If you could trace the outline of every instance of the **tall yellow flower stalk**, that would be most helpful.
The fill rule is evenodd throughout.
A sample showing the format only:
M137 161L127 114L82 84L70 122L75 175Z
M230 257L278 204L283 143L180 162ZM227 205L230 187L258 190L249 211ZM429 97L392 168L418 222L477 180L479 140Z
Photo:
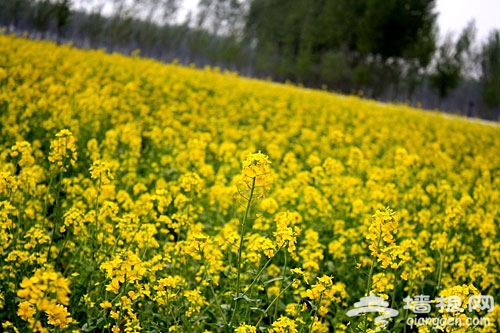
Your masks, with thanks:
M272 181L272 175L270 165L271 163L267 155L263 154L259 151L258 153L249 153L242 163L243 166L241 175L242 181L247 189L253 192L252 195L255 195L257 197L262 197L264 193L264 190L268 190Z
M377 260L381 260L383 266L387 267L391 262L384 262L388 256L384 255L385 250L395 245L395 240L394 235L397 231L398 225L398 220L395 212L388 207L383 210L377 210L372 219L366 238L369 242L369 248L371 251L371 255L373 256L367 283L366 296L370 293L372 278L375 262Z
M50 179L47 193L44 205L44 215L47 215L49 204L50 201L54 206L54 231L51 235L51 239L47 254L47 258L48 262L50 259L52 248L56 234L55 230L61 229L57 225L61 211L61 188L63 181L63 174L68 171L69 166L75 167L78 155L77 152L76 141L71 131L64 129L58 132L55 139L51 140L50 147L50 151L48 159L51 164L50 169L53 173ZM55 188L55 193L51 194L53 181L57 179L57 185Z
M395 215L394 211L387 207L383 210L377 210L372 218L372 222L369 227L368 234L366 237L370 242L369 248L371 251L371 253L374 257L379 258L383 248L395 245L394 233L397 231L398 225L398 221Z
M77 156L76 143L72 132L67 129L63 129L56 134L56 139L52 140L51 139L50 152L48 159L55 167L57 169L62 172L66 172L69 166L76 166Z
M240 295L241 264L243 248L243 243L245 232L245 227L246 223L254 197L262 197L264 194L264 190L269 189L272 180L270 164L271 164L267 155L263 154L259 151L258 153L249 153L242 163L242 171L241 178L246 187L250 192L249 196L244 198L248 201L247 202L245 213L241 225L240 238L238 250L237 275L236 290L234 297L234 308L229 326L231 326L238 310Z
M384 210L377 210L375 214L372 217L372 221L369 227L366 238L369 242L369 248L371 251L372 261L368 277L365 295L369 294L371 290L373 273L376 260L381 260L383 252L390 247L395 246L395 240L394 235L396 234L398 227L398 220L395 212L387 206ZM364 330L366 333L367 329L367 317L365 317ZM391 264L387 262L382 265L388 265Z

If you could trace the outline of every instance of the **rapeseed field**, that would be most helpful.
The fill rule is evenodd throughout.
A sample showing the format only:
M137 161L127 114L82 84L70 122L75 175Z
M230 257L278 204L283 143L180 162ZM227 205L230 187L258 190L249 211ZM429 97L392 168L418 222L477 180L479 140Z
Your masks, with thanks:
M67 46L0 35L0 319L3 332L376 332L498 332L500 326L500 128L399 105L380 104L358 98L247 79L213 68L202 70L98 51L83 51Z

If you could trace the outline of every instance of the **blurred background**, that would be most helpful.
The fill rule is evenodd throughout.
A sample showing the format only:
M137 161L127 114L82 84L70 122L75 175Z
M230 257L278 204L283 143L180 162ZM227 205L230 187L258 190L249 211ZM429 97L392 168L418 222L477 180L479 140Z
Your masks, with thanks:
M85 48L99 48L108 51L154 58L166 62L177 61L184 64L193 64L198 67L211 66L238 72L242 75L290 83L387 101L399 102L430 109L439 109L468 116L499 120L500 113L500 21L494 17L500 15L500 0L281 0L31 0L0 0L0 24L7 33L23 34L34 39L48 39Z

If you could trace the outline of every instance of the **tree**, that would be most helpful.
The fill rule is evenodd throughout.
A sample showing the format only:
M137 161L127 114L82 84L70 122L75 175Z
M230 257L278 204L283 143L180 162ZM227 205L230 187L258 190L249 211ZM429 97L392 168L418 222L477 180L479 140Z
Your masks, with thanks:
M115 50L124 51L122 48L128 45L132 40L133 26L134 18L133 16L134 12L129 1L123 0L113 0L113 16L108 22L106 31L108 42L110 45L111 49Z
M477 31L474 19L468 23L468 24L464 29L461 34L458 40L456 45L457 53L460 58L462 65L462 75L465 80L474 80L478 77L480 70L477 65L479 62L479 56L475 46L476 40Z
M457 88L461 81L466 78L467 72L465 69L466 59L470 58L472 53L472 48L475 38L475 26L472 21L462 32L455 44L449 34L439 48L434 69L430 76L430 85L439 94L439 107L444 98L448 97L451 91Z
M0 18L3 23L7 25L8 29L11 26L15 28L20 28L20 24L23 18L26 17L26 12L28 12L31 8L29 0L12 0L8 1L0 1Z
M350 66L349 53L344 49L340 49L331 51L330 51L322 55L320 66L320 80L332 88L341 91L348 94L352 88L351 84L351 79L353 76L353 70Z
M347 62L353 74L350 81L364 85L368 84L373 86L373 92L379 94L379 88L397 84L397 72L400 68L401 61L415 61L424 66L428 65L435 48L434 30L436 17L434 10L435 0L252 0L250 4L246 27L247 36L256 41L257 51L272 49L275 72L283 79L296 79L314 82L322 77L335 77L324 73L327 67L336 67L331 65L332 55L341 53L348 56ZM379 84L381 80L385 80L384 85Z
M459 58L456 56L453 42L449 36L448 36L444 42L439 46L435 67L433 72L430 76L430 84L433 89L436 90L439 96L439 107L441 104L442 100L448 96L450 92L458 86L461 80L461 75L462 65Z
M482 98L486 105L490 107L496 107L500 106L500 30L496 30L491 32L487 41L483 46L481 56L481 62L482 72L480 81L482 86Z
M373 91L372 97L379 97L386 89L379 89L383 87L393 87L395 92L399 91L400 82L403 75L403 69L416 64L422 68L427 67L435 51L435 24L436 16L434 12L434 1L424 0L411 0L407 1L393 0L368 0L358 22L356 40L356 50L363 55L362 62L370 61L369 66L374 69L371 74ZM410 82L414 85L421 81L414 77ZM405 71L410 75L414 75L416 71ZM416 89L410 85L408 89ZM385 85L379 85L382 81Z
M49 0L41 0L34 3L33 14L33 18L32 18L35 29L42 33L42 39L48 31L50 22L52 18L53 10L52 5Z
M165 24L168 23L172 23L176 16L180 8L180 1L182 0L162 0L160 4L162 16L161 23Z
M433 12L435 0L409 0L405 1L397 0L367 0L365 7L361 15L357 21L357 50L362 53L380 55L383 59L396 58L412 58L418 55L413 52L409 52L417 42L421 39L431 35L435 22L436 16ZM421 50L426 52L420 55L422 59L431 55L433 50Z
M101 4L100 6L92 8L91 12L85 16L85 20L82 25L82 29L90 44L90 47L94 48L98 47L100 42L102 42L103 38L104 28L106 20L101 13L102 13L103 6Z
M198 4L198 27L203 28L211 33L215 35L231 35L238 34L244 25L244 3L239 0L200 0Z
M59 44L64 37L71 13L71 0L58 0L54 5L54 11L56 22L56 27L57 41Z

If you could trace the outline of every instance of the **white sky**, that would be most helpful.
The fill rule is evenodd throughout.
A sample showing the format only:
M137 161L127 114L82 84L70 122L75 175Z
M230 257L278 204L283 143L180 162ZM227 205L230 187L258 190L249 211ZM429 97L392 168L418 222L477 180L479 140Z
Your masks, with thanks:
M468 23L475 18L477 33L477 41L484 41L488 36L490 31L494 29L500 29L500 0L436 0L436 10L439 14L438 19L438 24L440 31L440 35L442 36L449 32L457 36Z

